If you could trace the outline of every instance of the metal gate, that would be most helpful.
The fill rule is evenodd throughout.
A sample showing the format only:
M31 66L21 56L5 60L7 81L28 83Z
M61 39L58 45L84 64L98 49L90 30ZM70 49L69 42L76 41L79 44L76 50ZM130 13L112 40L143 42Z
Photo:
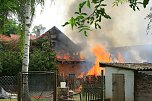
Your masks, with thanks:
M41 72L24 72L20 73L20 88L19 92L18 101L28 101L26 100L31 101L56 101L56 73L54 72L43 71Z
M76 76L68 77L65 78L61 76L58 76L59 80L58 78L58 82L63 81L67 83L67 87L68 89L73 91L76 94L72 95L74 94L67 96L65 96L63 97L67 99L62 100L64 99L60 100L63 101L69 101L68 99L68 97L71 97L72 96L74 99L73 100L71 98L70 101L71 101L103 101L104 97L103 98L104 94L104 80L103 71L101 71L101 75L96 76L94 75L90 75L84 76L81 78L77 78ZM74 98L74 96L76 97ZM59 84L58 85L59 87Z
M103 101L104 98L103 97L104 94L103 93L104 79L103 75L103 71L102 70L102 75L100 76L92 76L94 75L86 76L86 77L83 82L82 89L82 95L83 101Z

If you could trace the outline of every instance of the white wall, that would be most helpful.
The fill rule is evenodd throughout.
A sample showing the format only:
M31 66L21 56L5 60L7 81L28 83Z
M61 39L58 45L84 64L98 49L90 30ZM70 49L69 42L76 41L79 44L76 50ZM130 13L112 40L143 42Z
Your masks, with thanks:
M117 68L111 67L106 67L105 70L105 97L108 98L112 99L113 92L112 91L112 75L113 73L124 74L125 78L125 101L134 101L134 72L133 70L129 70Z

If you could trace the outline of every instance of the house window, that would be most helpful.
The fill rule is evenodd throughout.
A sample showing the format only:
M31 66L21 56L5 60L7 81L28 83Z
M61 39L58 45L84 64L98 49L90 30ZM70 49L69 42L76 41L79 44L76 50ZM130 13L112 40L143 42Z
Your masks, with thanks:
M75 78L75 74L69 74L69 78Z
M55 47L55 42L52 42L52 47Z

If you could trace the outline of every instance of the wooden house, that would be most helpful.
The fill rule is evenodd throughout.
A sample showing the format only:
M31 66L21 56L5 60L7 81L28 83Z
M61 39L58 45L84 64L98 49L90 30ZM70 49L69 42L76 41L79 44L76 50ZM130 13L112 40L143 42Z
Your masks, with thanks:
M57 60L59 63L59 73L63 75L64 76L68 76L72 75L79 76L82 72L83 68L85 68L85 65L83 65L85 61L84 60L80 58L80 54L81 48L76 44L69 38L56 27L55 26L53 27L43 34L36 39L36 40L41 39L47 39L49 40L51 44L51 48L55 51L57 56L56 55Z

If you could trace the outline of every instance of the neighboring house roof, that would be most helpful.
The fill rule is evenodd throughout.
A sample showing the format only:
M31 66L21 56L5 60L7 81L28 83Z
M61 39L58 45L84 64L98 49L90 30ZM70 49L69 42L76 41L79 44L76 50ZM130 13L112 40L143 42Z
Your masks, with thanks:
M143 45L136 45L130 46L114 47L108 47L108 49L112 55L113 54L116 58L117 56L117 54L120 53L122 54L123 58L125 61L125 62L132 63L132 62L135 63L148 62L152 63L152 44L147 44Z
M12 40L11 37L1 34L0 35L0 41L11 41Z
M152 63L103 63L101 62L99 63L100 67L112 67L126 69L135 70L142 71L146 71L150 70L151 72L152 68Z
M18 41L19 39L19 35L15 34L10 34L12 40Z
M0 34L0 41L18 41L20 36L17 34L10 34L10 37L2 34ZM36 37L35 35L30 35L30 39L32 40L37 38Z

